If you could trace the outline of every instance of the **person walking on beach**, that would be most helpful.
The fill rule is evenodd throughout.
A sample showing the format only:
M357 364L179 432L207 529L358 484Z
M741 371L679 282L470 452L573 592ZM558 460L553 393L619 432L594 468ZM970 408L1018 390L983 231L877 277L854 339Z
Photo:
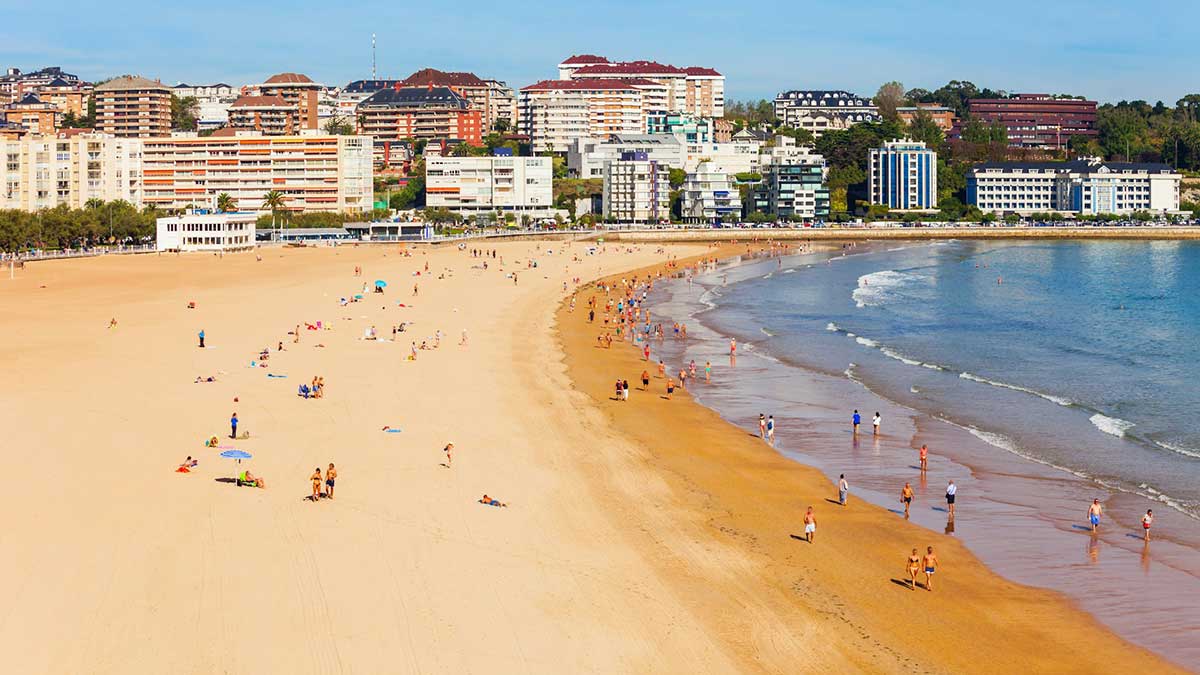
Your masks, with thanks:
M628 380L622 380L622 392L623 400L627 402L629 400L630 390L630 386Z
M955 513L955 503L957 487L952 480L949 480L945 495L949 514L952 519Z
M879 436L880 431L881 417L879 413L880 412L876 412L873 418L873 436Z
M923 444L919 451L919 459L920 471L925 472L927 468L928 450L927 445Z
M859 428L861 421L861 417L858 410L854 410L852 418L853 432L857 436Z
M205 333L204 329L201 329L198 334L199 344L199 348L205 348Z
M812 544L815 536L816 521L812 506L809 506L803 518L805 538L808 543Z
M327 498L332 499L334 498L334 489L337 476L337 472L333 463L330 463L325 476L326 494Z
M901 500L904 505L904 516L906 520L910 517L910 507L914 494L914 492L911 486L907 481L901 493Z
M1150 533L1153 520L1153 513L1151 509L1148 509L1142 520L1142 525L1144 532L1144 539L1146 542L1150 542Z
M839 502L841 506L845 506L847 503L847 499L849 486L844 474L841 474L839 478L838 488Z
M922 560L926 579L926 591L932 591L932 579L938 564L938 560L932 546L927 546L927 552Z
M230 438L235 439L237 438L238 417L235 411L231 416L230 422L231 428L231 433Z
M766 440L772 445L774 444L775 422L772 414L767 418L766 429Z
M705 379L706 383L711 383L711 375L712 369L711 362L706 361L705 368Z
M312 484L312 493L310 498L313 502L317 502L321 497L321 492L322 476L320 468L318 466L310 477Z
M906 562L906 570L910 579L910 589L915 591L917 576L921 569L921 559L917 548L913 548L911 553Z
M1088 512L1088 519L1093 533L1097 532L1102 512L1102 507L1098 498L1097 497L1089 507Z
M760 438L765 440L766 436L766 419L764 414L760 413L758 422Z
M642 386L642 390L644 391L648 390L649 380L650 382L650 376L647 370L644 369L641 375Z
M446 462L445 466L449 469L452 465L452 459L454 447L454 442L449 442L444 448L444 452L446 456Z

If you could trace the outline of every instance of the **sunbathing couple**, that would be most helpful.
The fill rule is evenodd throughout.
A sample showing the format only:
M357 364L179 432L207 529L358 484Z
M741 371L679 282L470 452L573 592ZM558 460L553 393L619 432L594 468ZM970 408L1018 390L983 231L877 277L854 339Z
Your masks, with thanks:
M324 381L322 377L314 377L311 385L301 384L298 388L298 395L307 398L323 398Z
M334 499L334 489L337 476L337 471L331 462L325 475L324 484L327 490L323 493L321 490L322 482L322 473L318 466L310 478L312 482L312 494L310 499L315 502L324 497L325 498Z

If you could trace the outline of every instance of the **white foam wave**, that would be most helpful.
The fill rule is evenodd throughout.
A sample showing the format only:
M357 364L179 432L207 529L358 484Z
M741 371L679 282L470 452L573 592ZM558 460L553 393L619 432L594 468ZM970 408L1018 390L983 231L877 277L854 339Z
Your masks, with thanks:
M959 376L960 378L993 386L1020 392L1039 397L1065 407L1073 405L1073 401L1064 397L1048 394L1029 388L988 379L966 372L962 372Z
M923 367L938 371L943 371L946 369L936 364L926 363L921 363L922 367Z
M914 282L920 279L918 276L892 270L886 270L863 275L858 278L858 286L852 293L852 297L858 308L883 305L895 289Z
M856 343L869 347L878 347L878 342L868 338L859 336L855 338Z
M920 393L920 389L916 386L911 384L910 389L910 393L916 394Z
M764 334L772 337L776 335L775 333L764 327L760 327L760 331Z
M1196 458L1200 458L1200 450L1185 447L1170 443L1155 441L1155 444L1164 449L1187 456Z
M1124 437L1127 431L1134 426L1134 423L1117 418L1109 417L1098 413L1093 415L1089 418L1092 424L1102 431L1111 435L1119 437Z
M826 326L826 331L836 332L841 329L833 322L829 322Z
M787 269L783 271L782 274L790 274L795 272L797 270L793 269Z
M921 361L910 359L895 351L887 347L881 347L880 351L887 356L891 358L913 366L923 365Z

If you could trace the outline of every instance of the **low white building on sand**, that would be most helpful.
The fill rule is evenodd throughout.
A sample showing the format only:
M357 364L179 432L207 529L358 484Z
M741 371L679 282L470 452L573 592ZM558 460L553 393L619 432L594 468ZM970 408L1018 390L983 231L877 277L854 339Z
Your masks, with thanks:
M215 213L199 211L179 216L157 218L157 228L156 247L158 251L208 252L249 250L255 246L255 229L257 218L255 213Z

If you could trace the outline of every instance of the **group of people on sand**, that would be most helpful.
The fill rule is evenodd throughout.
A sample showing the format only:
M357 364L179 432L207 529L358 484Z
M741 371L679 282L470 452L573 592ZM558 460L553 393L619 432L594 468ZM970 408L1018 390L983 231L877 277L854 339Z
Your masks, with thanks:
M315 468L314 472L310 477L312 488L311 501L316 502L323 498L333 499L335 485L338 474L336 469L334 463L330 463L323 478L320 467Z
M324 381L323 376L314 376L310 384L301 384L298 388L298 395L306 399L313 398L323 398L324 394Z

